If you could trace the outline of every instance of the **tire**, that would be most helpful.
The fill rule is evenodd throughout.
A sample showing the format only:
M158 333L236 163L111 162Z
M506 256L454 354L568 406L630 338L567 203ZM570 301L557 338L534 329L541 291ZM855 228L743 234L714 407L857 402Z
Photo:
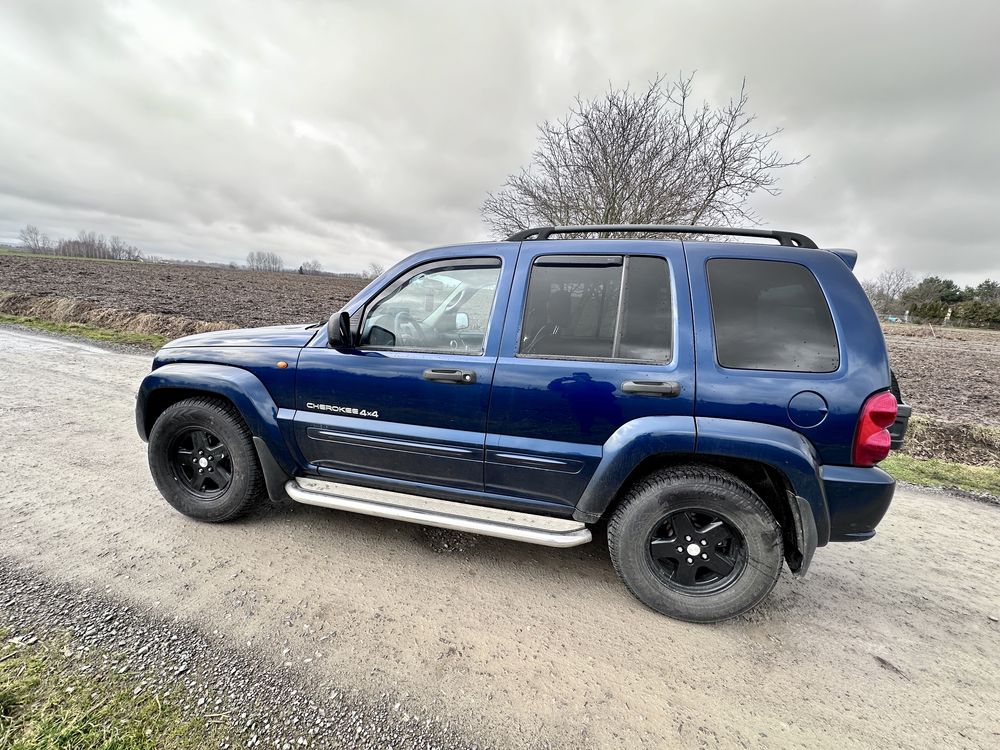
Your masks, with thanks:
M153 478L162 495L173 508L190 517L207 522L222 522L235 519L250 509L265 494L263 477L250 432L238 411L227 402L207 397L197 397L181 401L167 408L156 421L151 431L148 446L148 461Z
M710 466L684 466L654 472L634 486L613 513L608 526L609 549L614 568L629 591L651 609L683 621L709 623L733 618L753 608L770 593L777 581L783 564L783 547L780 527L768 507L747 485L729 473Z

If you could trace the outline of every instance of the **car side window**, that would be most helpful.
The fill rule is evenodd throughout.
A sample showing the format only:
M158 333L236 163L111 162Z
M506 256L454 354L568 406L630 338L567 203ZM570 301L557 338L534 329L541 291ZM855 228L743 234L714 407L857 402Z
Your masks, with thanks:
M808 372L819 373L836 371L840 363L838 340L828 303L815 277L807 267L792 262L738 259L710 259L707 264L718 363L723 367L738 369Z
M414 270L392 285L375 300L366 311L360 332L360 346L365 348L467 354L483 354L500 271L500 262L497 258L463 262L434 263Z
M601 359L663 362L671 360L673 320L671 287L668 264L663 257L632 256L552 256L539 256L532 265L522 323L519 356L577 359Z

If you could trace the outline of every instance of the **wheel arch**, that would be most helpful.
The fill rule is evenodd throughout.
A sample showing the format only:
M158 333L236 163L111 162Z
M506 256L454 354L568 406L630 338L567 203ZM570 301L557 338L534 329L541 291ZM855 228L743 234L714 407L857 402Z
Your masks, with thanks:
M160 387L150 392L147 396L144 409L141 415L137 414L137 428L142 439L147 441L154 424L164 412L173 405L189 398L204 397L211 397L235 406L231 399L209 390L189 388Z
M157 419L172 405L190 397L212 397L231 404L240 414L250 431L257 447L266 446L274 460L286 474L292 474L295 465L277 420L279 410L263 383L251 372L234 366L190 363L173 363L156 369L143 380L136 401L136 427L141 438L146 441Z
M575 508L574 518L589 523L597 522L614 507L638 478L661 467L685 464L707 464L727 470L757 492L782 524L789 566L794 571L806 572L816 546L824 546L830 539L830 517L819 469L819 459L811 443L799 433L777 426L738 420L678 417L640 418L624 426L605 443L603 459Z
M797 497L787 476L779 469L769 464L754 460L729 456L691 453L664 453L647 457L633 469L603 513L602 517L610 516L635 485L654 472L668 468L684 466L707 466L727 472L746 484L758 495L775 517L781 529L786 561L793 573L805 573L815 547L815 529L812 540Z

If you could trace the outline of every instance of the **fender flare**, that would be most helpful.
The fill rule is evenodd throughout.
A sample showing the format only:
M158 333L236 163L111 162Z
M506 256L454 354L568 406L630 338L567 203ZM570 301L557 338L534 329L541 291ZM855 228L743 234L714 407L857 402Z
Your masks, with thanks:
M253 373L235 366L203 363L172 363L160 367L148 374L141 383L136 402L136 425L141 439L148 441L150 425L146 414L152 396L164 389L178 389L223 397L232 403L240 413L254 437L260 439L270 450L273 459L287 475L293 473L295 464L289 452L278 422L279 409L264 385Z
M628 478L641 462L651 456L661 454L694 454L696 445L695 419L690 416L640 417L627 423L614 432L604 445L602 458L576 506L573 518L586 523L594 523L602 516Z
M771 467L787 478L792 494L811 510L816 530L816 546L825 546L830 540L830 516L821 473L821 462L811 442L798 432L779 426L730 419L697 417L696 421L697 433L697 454L754 461Z
M674 416L639 418L619 428L604 445L603 457L574 511L574 519L591 524L600 519L634 470L648 457L658 455L684 455L697 462L698 456L754 461L774 469L787 479L790 485L789 509L796 526L795 533L803 559L802 572L807 568L815 547L827 545L830 537L830 517L820 470L820 460L812 444L797 432L777 426L739 420Z

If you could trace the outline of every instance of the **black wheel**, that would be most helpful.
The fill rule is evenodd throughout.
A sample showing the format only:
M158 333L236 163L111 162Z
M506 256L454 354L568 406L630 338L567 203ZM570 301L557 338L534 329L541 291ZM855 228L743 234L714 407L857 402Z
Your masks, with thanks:
M228 521L244 513L264 495L263 477L254 448L251 434L239 413L230 404L215 399L199 397L185 400L170 406L156 421L150 434L148 456L152 476L162 495L178 511L196 519L212 522Z
M687 466L658 471L636 484L614 512L608 526L609 551L616 571L632 595L654 610L682 620L694 622L715 622L735 617L759 603L774 588L783 563L782 533L771 511L747 485L729 473L712 467Z

